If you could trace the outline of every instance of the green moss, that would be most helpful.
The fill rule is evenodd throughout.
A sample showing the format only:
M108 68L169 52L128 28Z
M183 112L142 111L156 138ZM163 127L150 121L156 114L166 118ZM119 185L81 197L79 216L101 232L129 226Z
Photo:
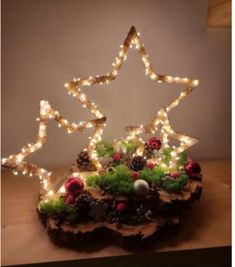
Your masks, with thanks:
M97 187L102 188L106 190L110 193L116 195L120 194L127 195L131 194L133 191L133 180L131 176L132 171L125 165L120 165L115 168L113 174L107 171L102 175L89 176L86 180L88 187ZM167 191L173 193L178 193L183 189L187 182L188 178L187 174L183 171L181 171L179 178L173 179L166 174L166 170L160 166L156 166L156 167L152 169L144 168L140 173L140 178L155 186L162 188Z
M94 175L86 177L86 182L87 186L92 187L102 187L103 185L103 174L102 176L100 175Z
M70 221L74 221L76 218L76 211L74 207L70 205L66 204L62 198L57 199L59 200L51 200L47 202L44 201L40 203L40 212L49 215L53 215L64 216L66 220Z
M177 193L181 192L184 187L186 184L188 180L188 178L187 174L183 171L184 172L181 172L180 176L175 179L169 178L171 177L166 177L162 182L162 188L171 193Z
M132 193L133 189L133 181L131 176L131 172L126 165L120 165L118 166L117 166L113 173L107 172L109 171L106 172L102 175L91 176L87 177L86 182L88 186L93 187L97 187L104 188L110 193L115 195L120 194L128 195L128 194Z
M157 186L160 186L162 181L162 179L165 175L165 173L164 169L158 166L153 169L149 169L147 168L143 169L140 173L140 178L147 181L148 182L153 184Z
M97 143L96 148L97 153L99 157L103 157L107 158L112 156L114 153L114 149L113 145L105 141L101 141Z

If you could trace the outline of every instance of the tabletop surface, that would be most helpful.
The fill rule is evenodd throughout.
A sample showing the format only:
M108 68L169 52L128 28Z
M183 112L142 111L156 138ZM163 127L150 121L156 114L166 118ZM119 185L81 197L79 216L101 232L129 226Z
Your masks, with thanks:
M48 237L45 229L40 222L36 213L36 207L38 199L39 182L36 178L28 177L14 176L10 171L2 171L2 265L12 265L36 263L86 259L110 257L133 254L115 245L111 245L88 252L84 251L76 251L64 248L58 247L51 242ZM153 249L154 252L164 252L223 247L231 245L231 165L230 161L201 161L203 176L203 192L200 202L195 203L192 210L182 219L180 230L178 234L167 240L157 244Z

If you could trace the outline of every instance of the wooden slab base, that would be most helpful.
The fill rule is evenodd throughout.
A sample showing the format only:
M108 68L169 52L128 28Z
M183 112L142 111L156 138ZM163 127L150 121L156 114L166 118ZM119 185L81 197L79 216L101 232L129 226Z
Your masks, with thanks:
M124 248L129 250L133 250L147 248L154 244L156 240L161 238L163 234L171 234L178 229L179 219L175 217L170 218L160 218L148 223L135 226L125 225L119 225L115 223L99 222L96 223L91 221L76 226L72 226L64 224L58 226L55 220L51 218L47 220L47 230L49 236L53 242L60 246L65 246L80 250L86 250L105 245L108 243L115 243Z
M190 180L183 190L178 194L169 193L162 190L158 191L158 200L156 208L158 209L157 216L152 219L151 221L137 225L131 225L115 223L111 223L107 221L101 221L97 222L92 220L74 225L67 224L66 222L60 222L56 219L52 217L48 217L38 211L39 216L41 220L46 227L49 236L53 242L60 246L72 247L79 250L89 250L98 245L107 245L107 243L115 243L129 250L133 250L146 248L154 244L156 240L173 234L178 228L180 214L186 210L196 200L200 199L202 187L201 186L201 181ZM99 200L109 200L113 198L113 196L100 194L102 192L95 190L89 192L93 198Z

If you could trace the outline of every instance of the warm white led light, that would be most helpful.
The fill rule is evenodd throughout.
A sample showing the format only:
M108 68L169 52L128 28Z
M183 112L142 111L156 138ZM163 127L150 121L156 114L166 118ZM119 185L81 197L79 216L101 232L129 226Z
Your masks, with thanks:
M116 79L119 70L122 66L126 59L128 50L134 45L140 55L145 67L145 73L150 79L160 83L164 82L182 84L186 88L165 108L161 109L151 123L145 126L135 127L128 130L128 134L125 140L135 140L138 144L137 154L142 155L144 148L144 141L138 136L143 133L155 133L161 124L162 128L161 134L164 146L168 148L168 136L180 141L180 146L174 149L171 154L173 159L170 163L170 166L173 167L178 157L178 154L191 146L197 142L197 140L182 134L174 132L169 123L167 114L178 105L185 98L190 94L195 87L199 84L199 80L191 80L187 78L174 77L169 75L163 75L156 73L150 63L149 58L139 37L140 34L136 32L135 28L131 27L127 37L121 46L118 55L115 59L112 70L105 75L86 78L87 79L74 78L72 82L65 83L68 94L70 94L92 113L96 116L96 120L75 122L71 123L62 117L58 111L52 108L48 101L44 100L40 101L40 115L37 120L39 123L39 131L37 139L35 143L22 148L20 154L12 155L7 158L2 159L2 164L7 167L13 170L16 175L19 171L25 174L33 175L39 177L42 184L46 192L45 196L50 197L54 195L53 187L51 181L50 175L47 171L25 161L26 158L39 149L46 143L47 137L47 124L49 119L54 119L58 123L58 127L65 129L68 133L72 133L82 131L87 128L93 128L94 130L87 148L91 160L98 170L101 166L95 150L96 143L100 141L105 126L106 116L98 108L95 103L90 101L82 91L80 87L108 83ZM163 167L167 165L161 161L161 157L154 160Z

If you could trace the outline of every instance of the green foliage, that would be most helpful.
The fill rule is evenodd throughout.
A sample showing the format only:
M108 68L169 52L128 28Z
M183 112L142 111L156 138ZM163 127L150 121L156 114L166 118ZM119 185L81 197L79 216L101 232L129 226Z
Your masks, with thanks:
M179 159L177 163L178 165L179 166L183 166L185 164L187 160L187 156L185 152L181 152L179 155Z
M132 142L123 141L122 143L126 148L126 152L131 154L135 152L138 146Z
M86 185L90 187L98 187L102 188L104 187L104 183L103 178L104 175L90 175L92 176L87 176L86 179Z
M183 171L179 174L181 175L175 179L173 179L168 176L165 177L162 182L162 188L171 193L178 193L183 189L187 182L188 178L187 174Z
M127 195L131 194L133 191L133 180L131 176L132 171L125 165L120 165L116 167L113 173L107 171L103 175L99 175L91 176L87 177L86 182L89 187L98 187L106 190L110 193L116 195L120 194ZM166 170L159 166L157 166L152 169L144 168L140 173L140 178L146 181L153 186L156 186L162 188L167 191L171 193L178 193L183 189L187 182L188 178L187 174L183 171L180 172L180 176L174 179L166 174Z
M163 160L163 162L167 165L169 165L169 163L171 159L171 152L173 151L173 147L169 146L170 147L164 148L163 153L163 154L165 157Z
M173 151L173 147L169 146L169 147L164 149L163 152L164 157L163 162L167 165L169 165L169 163L171 159L171 152ZM183 166L187 160L187 156L185 152L182 152L178 154L179 158L179 159L177 163L178 166Z
M102 175L89 176L86 180L87 185L91 187L98 187L106 189L107 191L108 192L115 195L120 194L128 195L128 194L132 193L133 189L133 181L131 176L131 172L126 165L120 165L118 166L117 166L113 173L107 172L109 171L106 172Z
M148 182L153 184L157 186L161 186L162 179L165 175L165 173L164 169L159 166L158 166L153 169L149 169L147 168L143 169L140 173L140 178L147 181Z
M61 215L65 216L65 219L69 221L74 221L76 218L76 211L74 207L70 205L66 204L62 198L57 199L59 200L53 200L47 201L49 202L44 201L40 203L40 212L49 215L56 215L60 216Z
M96 144L96 149L98 156L99 157L103 157L107 158L112 156L114 153L114 149L113 145L105 141L101 141Z

